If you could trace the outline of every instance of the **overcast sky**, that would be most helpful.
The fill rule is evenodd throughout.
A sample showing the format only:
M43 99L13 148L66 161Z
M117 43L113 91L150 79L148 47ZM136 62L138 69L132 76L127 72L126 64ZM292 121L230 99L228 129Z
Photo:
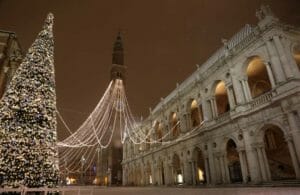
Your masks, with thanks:
M25 52L33 41L40 30L48 12L52 12L55 17L54 33L55 39L55 60L58 109L72 129L76 129L92 110L101 97L109 82L112 49L118 30L122 29L125 53L125 63L128 67L127 82L127 93L133 113L137 116L148 116L148 107L154 107L158 103L161 97L166 97L176 86L176 82L180 83L190 75L196 68L196 64L201 64L217 49L222 45L221 38L228 39L247 23L256 24L255 10L262 4L270 5L274 13L284 22L300 26L300 0L294 0L105 0L28 0L24 1L16 0L0 0L0 29L16 32L22 47ZM59 135L62 135L63 129L59 126Z

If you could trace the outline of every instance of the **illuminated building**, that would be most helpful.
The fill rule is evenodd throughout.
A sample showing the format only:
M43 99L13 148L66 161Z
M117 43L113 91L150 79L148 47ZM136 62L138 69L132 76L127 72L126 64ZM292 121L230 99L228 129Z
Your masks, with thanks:
M189 77L157 105L146 119L141 122L141 131L148 132L153 129L149 138L143 144L133 144L128 137L123 147L123 185L170 185L179 184L190 185L207 184L212 185L234 183L249 183L254 184L279 181L300 179L300 70L300 29L280 22L273 14L268 6L263 6L255 13L259 20L257 26L246 25L229 40L222 39L224 45L219 49Z

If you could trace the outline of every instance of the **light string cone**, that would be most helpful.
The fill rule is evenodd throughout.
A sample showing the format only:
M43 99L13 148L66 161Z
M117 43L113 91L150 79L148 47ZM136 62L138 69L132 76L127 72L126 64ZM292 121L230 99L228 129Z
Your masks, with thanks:
M20 187L18 186L37 187L45 186L54 188L58 183L58 157L56 145L57 134L56 129L56 100L54 70L54 45L52 28L53 26L53 15L50 13L47 17L44 24L43 29L38 35L13 77L5 93L0 102L0 175L3 180L1 186Z

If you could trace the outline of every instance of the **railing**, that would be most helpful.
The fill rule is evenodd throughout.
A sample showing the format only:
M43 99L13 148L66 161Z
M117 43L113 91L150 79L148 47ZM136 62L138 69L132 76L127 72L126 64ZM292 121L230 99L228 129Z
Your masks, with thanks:
M216 120L215 118L216 122L222 122L230 119L230 112L227 112L223 113L217 116Z
M27 193L34 192L43 192L44 195L50 194L54 194L60 192L59 194L66 195L93 195L95 187L93 186L65 186L67 187L49 188L29 188L25 187L15 188L0 188L0 194L4 193L5 192L14 192L19 193L22 195L27 195Z
M257 97L253 100L250 102L251 108L253 108L263 104L267 102L270 102L272 98L272 92L268 92L264 94L259 96L260 97Z

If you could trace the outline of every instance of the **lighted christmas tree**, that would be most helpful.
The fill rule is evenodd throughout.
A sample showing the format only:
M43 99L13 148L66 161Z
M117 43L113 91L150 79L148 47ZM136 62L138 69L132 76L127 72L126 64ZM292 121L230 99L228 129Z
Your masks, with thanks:
M53 25L53 15L49 13L42 30L38 35L12 79L11 82L0 103L0 175L2 179L2 186L8 186L17 187L21 185L29 187L36 187L45 186L52 187L57 185L58 181L58 156L56 146L57 135L56 130L56 100L54 70L54 58L53 60L54 45L52 29Z

